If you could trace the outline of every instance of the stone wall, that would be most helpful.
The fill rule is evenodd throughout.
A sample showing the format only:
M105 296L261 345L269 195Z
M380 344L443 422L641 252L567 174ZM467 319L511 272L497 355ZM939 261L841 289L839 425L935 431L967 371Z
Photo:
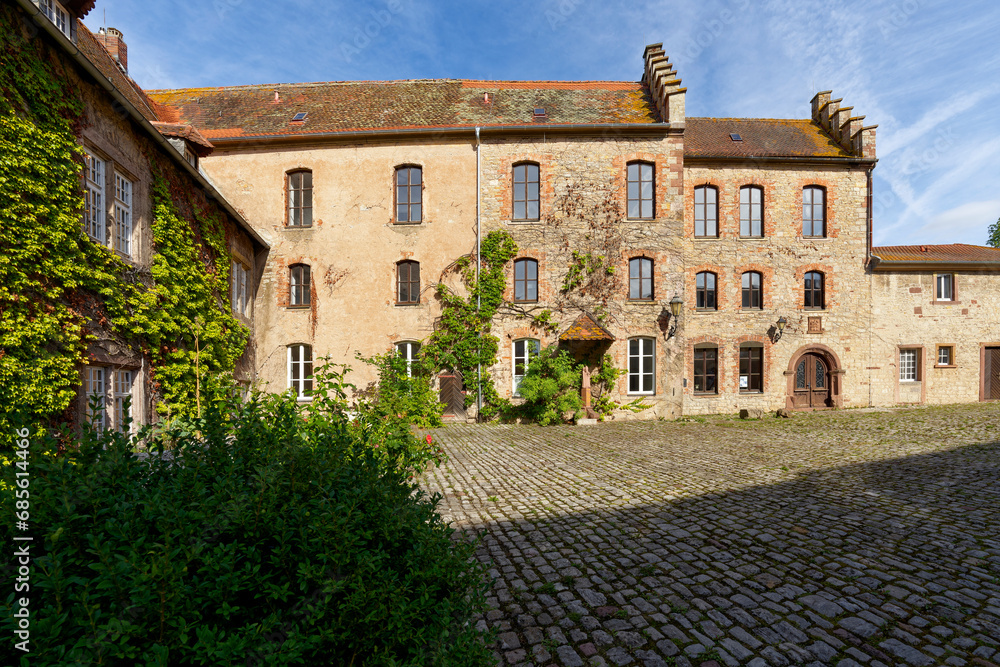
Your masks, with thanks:
M859 167L820 164L688 161L684 175L685 310L681 327L687 358L684 412L689 414L735 412L742 408L776 409L787 406L790 365L809 348L824 349L829 360L839 360L842 406L868 405L868 393L864 371L867 342L869 294L865 270L867 173ZM802 189L813 184L827 189L827 238L804 238L802 232ZM718 188L719 238L694 238L694 188L708 184ZM705 345L717 345L719 360L719 390L717 394L694 394L693 348ZM740 187L752 184L763 188L763 238L740 238ZM761 344L763 351L763 392L742 393L739 383L740 343ZM718 274L718 310L700 311L695 308L695 279L700 270ZM807 311L803 302L803 275L808 271L821 271L825 281L825 308ZM742 309L741 276L746 270L762 273L763 309ZM783 316L789 321L780 339L774 342L777 319Z
M640 336L654 339L654 395L630 395L626 376L621 377L611 396L622 404L637 400L648 407L637 413L619 410L617 418L680 415L682 351L677 338L667 339L665 315L668 301L682 289L683 162L681 136L662 132L657 136L621 136L508 137L485 140L482 151L482 203L484 234L499 228L511 233L519 248L518 258L533 258L539 262L539 302L505 309L493 328L500 341L500 361L492 370L501 397L513 397L513 342L520 338L537 338L543 348L558 343L558 337L583 312L593 313L617 340L593 350L590 362L596 366L603 352L611 355L617 368L627 369L627 340ZM541 207L539 222L512 222L511 218L512 165L522 161L536 162L540 167ZM626 210L626 168L632 160L654 164L654 219L629 221ZM653 299L642 301L628 299L629 258L645 257L653 260ZM584 272L580 286L567 290L563 289L575 253L606 258L595 274ZM553 331L533 325L530 316L548 309L556 325ZM513 265L508 272L508 286L513 286Z
M961 270L943 268L938 270L877 272L872 276L872 343L869 363L873 389L873 402L879 406L903 403L945 403L974 402L980 400L983 387L983 355L986 347L1000 347L1000 292L997 288L1000 274L993 272ZM917 381L900 381L899 352L902 348L919 350ZM955 292L953 301L937 301L935 293L935 274L946 273L954 276ZM953 347L952 364L938 365L939 346Z

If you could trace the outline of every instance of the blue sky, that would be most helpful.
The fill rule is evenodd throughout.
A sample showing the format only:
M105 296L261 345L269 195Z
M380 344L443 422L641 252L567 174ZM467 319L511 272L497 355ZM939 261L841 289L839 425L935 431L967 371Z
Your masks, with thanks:
M805 118L814 92L830 88L870 124L878 124L878 166L875 171L875 243L984 243L988 225L1000 218L1000 8L996 0L949 1L932 0L722 0L642 2L555 0L501 2L389 0L359 2L288 0L202 0L198 2L99 0L85 22L95 32L104 22L123 31L129 50L129 73L145 88L212 86L303 81L430 78L639 80L642 70L642 49L646 43L661 42L687 87L687 113L692 116Z

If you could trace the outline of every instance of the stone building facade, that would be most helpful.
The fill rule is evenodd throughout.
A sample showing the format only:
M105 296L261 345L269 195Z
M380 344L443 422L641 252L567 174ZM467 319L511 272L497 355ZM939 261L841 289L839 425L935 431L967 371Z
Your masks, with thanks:
M58 67L69 91L79 94L84 108L77 135L84 152L81 187L84 198L83 227L90 242L105 245L124 261L136 280L150 287L153 282L151 271L155 249L152 226L154 175L189 195L192 206L206 215L219 215L224 227L225 242L233 260L238 282L231 294L239 303L233 306L237 320L253 332L255 317L252 305L268 245L201 172L198 162L210 154L213 146L194 127L163 122L156 105L128 76L127 50L118 30L93 35L80 20L94 7L94 1L19 0L0 7L19 26L18 34L4 35L7 40L22 40L23 48L36 48L43 67ZM155 422L157 393L148 350L139 349L93 318L87 324L87 364L80 367L79 397L68 413L69 421L79 423L84 416L108 428L123 429L127 410L135 425ZM253 344L238 359L234 374L238 382L248 385L257 377ZM182 210L178 213L198 228L196 210ZM95 399L100 407L96 414L91 411Z
M641 82L394 81L343 82L149 91L165 120L195 127L216 147L202 168L272 247L256 302L259 375L271 390L303 389L304 355L354 364L360 386L375 379L353 359L393 348L408 356L433 330L441 309L433 290L462 256L475 256L477 237L505 229L516 241L519 253L507 268L507 293L492 330L500 339L499 363L491 371L499 395L516 399L520 370L537 349L558 343L595 365L605 353L625 372L610 396L637 409L616 413L616 418L648 418L754 409L814 409L990 398L983 364L992 363L991 292L1000 268L989 249L969 248L980 256L972 274L956 275L953 305L914 305L931 271L880 260L872 248L872 170L876 164L875 130L829 92L816 94L806 120L686 118L685 90L659 44L646 47ZM953 341L953 365L929 365L942 342ZM591 340L572 338L590 322L601 332ZM915 379L909 378L910 349L920 348ZM304 197L308 197L309 223L302 222ZM682 302L676 318L669 304Z

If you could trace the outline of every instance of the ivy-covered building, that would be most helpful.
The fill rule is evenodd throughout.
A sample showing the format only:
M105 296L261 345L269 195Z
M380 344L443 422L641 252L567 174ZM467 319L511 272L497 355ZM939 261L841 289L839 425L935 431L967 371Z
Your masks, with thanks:
M210 367L309 400L314 362L322 357L352 365L360 388L375 380L374 371L354 359L391 350L411 361L421 357L437 372L441 398L454 418L494 415L505 402L517 403L527 367L543 348L559 347L590 368L592 411L616 418L650 418L741 410L808 409L1000 399L1000 251L972 246L872 247L872 171L876 164L875 127L827 91L817 93L800 119L696 118L685 115L685 89L660 44L646 47L640 81L507 81L433 80L303 83L144 91L127 78L127 50L117 30L94 36L76 21L66 30L50 10L44 43L68 63L59 85L69 82L83 106L68 117L87 164L100 164L105 219L116 220L119 172L132 184L137 210L132 239L138 257L129 265L108 222L102 238L84 205L89 239L136 274L141 293L169 308L129 305L91 339L83 379L96 376L112 406L114 368L141 370L159 396L143 394L140 404L189 410L194 382L194 330L211 337ZM167 258L182 248L197 248L206 278L198 290L221 326L195 326L199 312L183 307L184 273L158 287L157 268L184 266ZM204 207L216 212L226 233L206 233ZM160 233L158 229L191 229L188 243ZM88 3L63 3L62 10L79 15ZM176 313L148 325L148 313ZM32 22L28 0L15 4Z
M78 424L84 420L120 430L155 421L163 415L188 413L254 380L253 302L268 245L207 179L199 164L214 148L193 126L173 123L128 75L127 48L116 30L93 34L79 20L93 8L94 0L5 0L0 6L0 149L3 186L0 201L4 222L0 240L0 400L3 423Z

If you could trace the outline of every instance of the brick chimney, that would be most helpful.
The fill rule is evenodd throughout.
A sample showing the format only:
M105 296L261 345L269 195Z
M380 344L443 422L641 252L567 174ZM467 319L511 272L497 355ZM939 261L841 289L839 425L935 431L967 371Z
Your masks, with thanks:
M686 88L681 88L681 81L677 76L662 47L662 43L646 45L644 52L645 67L642 80L648 87L654 102L660 114L661 122L670 122L681 123L685 122L685 96Z
M877 125L864 126L862 122L866 117L853 115L853 107L841 106L842 98L832 99L832 91L821 91L815 95L811 102L813 121L822 127L831 137L836 142L848 152L856 156L866 158L876 158L875 146Z
M112 58L116 61L123 72L128 73L127 62L127 46L123 39L123 33L115 28L110 27L106 29L100 28L96 36L97 40L102 44Z

